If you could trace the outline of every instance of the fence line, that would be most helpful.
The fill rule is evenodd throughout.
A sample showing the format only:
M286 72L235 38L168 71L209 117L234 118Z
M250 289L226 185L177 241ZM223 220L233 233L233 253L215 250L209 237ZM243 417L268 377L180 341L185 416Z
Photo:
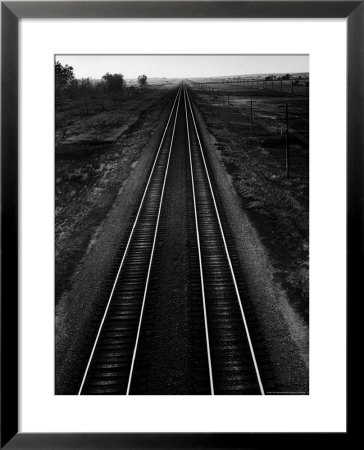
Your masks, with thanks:
M77 109L81 115L86 115L98 113L106 110L108 106L115 106L119 103L120 104L126 100L156 91L159 87L159 85L148 85L144 87L129 87L125 88L118 93L114 92L108 94L106 93L91 93L78 96L74 98L64 97L56 97L55 102L56 113L63 113L63 121L66 126L67 124L67 116L77 115L79 114L72 114L73 110Z
M199 91L206 92L211 92L214 88L210 85L215 84L226 84L230 86L235 85L242 85L243 87L260 90L267 90L277 92L281 92L284 94L288 93L293 94L307 96L309 95L309 81L304 79L297 79L283 80L277 79L273 80L257 79L244 79L237 81L217 81L206 83L201 83L189 80L190 83L196 86Z
M242 112L242 107L233 105L230 97L231 93L227 92L220 95L220 91L214 92L214 89L210 85L206 91L206 89L203 85L197 84L197 91L207 92L210 96L211 94L212 101L218 100L219 107L222 105L227 107L230 112L232 106L237 109L243 117L248 115L247 120L249 123L249 136L253 138L253 127L255 122L266 131L270 128L274 128L274 135L276 136L277 129L280 130L280 136L285 138L285 174L287 181L290 177L290 136L293 136L308 145L310 140L295 130L290 126L289 103L279 103L275 105L276 107L283 106L285 107L285 112L278 111L275 116L270 114L264 116L260 110L256 111L253 106L254 102L252 99L246 100L246 106ZM303 116L292 115L292 119L296 118L305 119ZM227 99L225 104L220 102L220 97ZM263 102L260 102L259 106L261 111L263 108L261 107ZM281 121L278 116L283 116Z

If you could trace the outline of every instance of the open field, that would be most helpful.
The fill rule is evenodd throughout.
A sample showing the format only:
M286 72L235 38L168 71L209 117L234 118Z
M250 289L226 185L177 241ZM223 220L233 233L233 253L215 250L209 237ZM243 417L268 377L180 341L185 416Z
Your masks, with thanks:
M263 89L263 80L259 83L229 81L225 79L188 80L196 102L210 132L215 138L216 151L223 162L241 199L243 209L247 211L258 231L264 244L268 249L274 264L276 278L283 288L288 290L290 302L306 321L308 321L308 286L309 254L308 250L309 226L308 218L309 198L309 103L305 85L293 93L283 85L283 91L280 90L280 82L276 81L279 90ZM286 178L286 105L288 105L289 151L289 179ZM286 81L287 88L292 83Z
M143 99L148 98L158 90L161 90L162 93L171 86L175 86L175 81L171 80L164 80L156 79L143 88L132 82L125 82L124 89L117 91L93 91L93 92L66 98L57 97L56 100L55 122L56 130L60 130L65 127L72 125L78 120L101 112L108 111L120 112L134 101L137 105Z

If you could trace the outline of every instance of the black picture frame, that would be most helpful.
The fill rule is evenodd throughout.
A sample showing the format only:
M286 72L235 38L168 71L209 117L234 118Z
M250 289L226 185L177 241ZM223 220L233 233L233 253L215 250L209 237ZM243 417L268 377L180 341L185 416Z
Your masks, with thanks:
M361 175L364 168L363 161L364 135L363 119L364 79L364 1L257 1L196 1L192 2L174 1L95 1L89 2L75 1L1 2L1 374L1 448L14 449L44 449L189 448L286 448L308 447L314 439L315 446L327 445L329 437L342 447L348 448L348 440L351 435L350 410L347 415L347 432L330 434L322 433L207 433L134 433L86 433L76 434L18 433L18 223L18 20L24 18L229 18L347 18L347 181L347 304L356 297L360 276L363 272L363 180Z

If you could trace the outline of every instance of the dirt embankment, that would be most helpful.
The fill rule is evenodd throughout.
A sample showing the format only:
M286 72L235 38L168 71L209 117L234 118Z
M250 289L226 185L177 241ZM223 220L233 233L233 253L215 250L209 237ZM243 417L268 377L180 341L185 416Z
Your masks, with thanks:
M141 197L143 188L152 164L169 112L175 94L175 90L171 90L162 97L150 102L115 143L105 147L94 146L86 151L81 145L83 152L77 157L68 147L66 152L71 152L72 156L57 161L57 172L65 176L78 170L76 180L68 179L57 184L63 186L67 193L63 198L56 198L56 205L59 209L56 214L56 288L58 295L56 310L56 394L75 394L80 381L79 376L82 371L80 360L84 354L90 354L93 336L88 335L92 318L100 306L105 279L111 271L113 261L135 212L135 199ZM94 177L85 178L89 172L96 173Z
M194 109L196 113L198 124L220 194L226 211L245 278L248 284L252 302L263 331L264 339L274 370L277 383L276 391L270 393L308 393L309 388L308 357L309 338L308 333L308 326L302 315L295 309L290 300L289 291L285 289L277 274L276 264L280 259L272 257L272 253L266 244L266 239L262 239L260 230L252 216L247 214L247 209L241 194L241 187L239 178L230 174L226 164L226 154L223 150L229 146L229 134L225 127L221 127L220 117L220 130L211 124L211 116L206 114L206 107L199 109L199 104L195 102ZM244 146L239 150L244 153Z

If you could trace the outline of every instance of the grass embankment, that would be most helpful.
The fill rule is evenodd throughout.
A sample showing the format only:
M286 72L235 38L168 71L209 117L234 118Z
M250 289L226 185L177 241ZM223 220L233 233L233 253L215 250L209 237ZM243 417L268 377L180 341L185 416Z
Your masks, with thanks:
M309 310L309 165L308 145L296 137L290 136L290 177L286 180L285 163L285 134L272 118L284 111L285 102L289 101L291 118L290 127L308 139L308 98L296 97L290 95L289 99L265 92L245 89L230 94L230 106L207 93L195 91L194 97L207 125L209 132L216 138L216 147L238 193L242 200L242 206L253 222L264 244L268 250L274 267L276 280L287 290L289 300L298 313L308 322ZM252 137L250 137L250 99L254 100L254 114Z

